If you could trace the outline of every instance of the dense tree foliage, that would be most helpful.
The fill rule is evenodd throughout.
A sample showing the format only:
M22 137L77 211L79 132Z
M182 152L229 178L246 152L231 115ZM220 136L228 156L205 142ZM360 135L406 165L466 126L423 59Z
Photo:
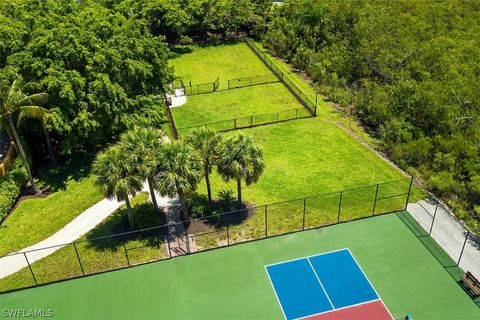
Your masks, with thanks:
M474 1L450 0L446 1L382 0L378 1L356 0L292 0L277 8L264 39L268 48L278 55L292 62L295 66L308 72L330 98L345 107L353 105L357 115L381 140L385 150L395 162L415 174L420 174L431 189L447 199L454 207L471 210L480 204L480 92L478 88L480 77L480 2Z
M61 152L66 153L92 145L100 145L116 136L127 128L140 124L159 126L163 119L163 101L157 98L164 90L171 77L172 72L168 67L168 49L163 37L151 36L145 21L130 18L107 8L97 1L89 0L76 1L72 0L6 0L0 2L0 80L4 84L10 82L16 71L28 81L35 83L49 94L48 106L51 111L45 118L47 129L54 132Z

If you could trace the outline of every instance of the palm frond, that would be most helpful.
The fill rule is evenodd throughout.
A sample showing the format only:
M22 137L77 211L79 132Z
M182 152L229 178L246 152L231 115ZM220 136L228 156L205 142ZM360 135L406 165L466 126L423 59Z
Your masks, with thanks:
M48 110L44 108L37 106L24 106L19 109L17 124L21 124L25 119L33 118L34 119L43 120L44 115L48 112Z
M17 101L16 106L21 107L28 105L41 105L47 102L48 98L48 94L46 93L38 93L27 96L26 96Z

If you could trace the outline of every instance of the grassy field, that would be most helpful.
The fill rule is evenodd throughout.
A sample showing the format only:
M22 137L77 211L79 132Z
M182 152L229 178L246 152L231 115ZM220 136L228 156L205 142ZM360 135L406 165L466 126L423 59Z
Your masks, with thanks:
M175 70L175 76L182 79L187 82L190 81L194 84L198 84L212 82L219 76L220 82L219 90L223 90L227 88L227 81L231 79L268 74L272 74L269 70L243 42L234 42L232 43L213 46L202 46L196 45L176 47L172 51L172 59L169 61Z
M171 108L175 123L181 134L185 133L181 128L238 118L250 116L254 116L254 124L260 121L266 121L256 116L266 114L274 114L269 116L275 118L275 113L279 112L283 119L285 111L295 109L299 109L299 115L307 116L308 112L302 109L302 105L293 97L285 86L280 83L272 83L270 84L262 85L212 93L199 95L189 96L186 104L179 107ZM218 124L215 130L232 127L231 121L224 124ZM241 120L238 120L238 126L245 125ZM250 119L246 119L242 121L247 123Z
M124 204L120 208L87 234L76 241L76 246L82 265L79 264L73 244L66 246L45 258L32 264L32 269L39 284L82 275L82 267L85 274L96 273L119 268L125 266L138 264L169 257L164 242L164 236L167 228L158 229L153 231L133 234L111 238L97 239L103 237L128 231L128 225L126 217L126 208ZM148 202L149 193L143 192L131 199L131 203L134 209L134 219L139 229L162 225L166 222L155 215L151 206ZM35 284L29 269L25 268L14 274L0 280L0 291L30 286ZM125 251L127 251L128 261L126 257Z
M476 319L480 317L480 310L408 228L396 214L383 216L259 241L128 269L17 292L1 296L2 309L52 309L56 317L63 319L133 319L167 318L172 319L282 319L282 313L263 266L270 264L348 247L394 316L399 318L411 312L416 320L429 319Z
M51 193L45 198L34 198L21 201L0 228L0 256L15 251L43 240L57 231L73 219L79 214L103 198L102 194L94 185L94 177L90 175L90 166L91 160L87 157L79 155L72 157L71 161L56 169L41 170L37 176L41 186L50 189Z

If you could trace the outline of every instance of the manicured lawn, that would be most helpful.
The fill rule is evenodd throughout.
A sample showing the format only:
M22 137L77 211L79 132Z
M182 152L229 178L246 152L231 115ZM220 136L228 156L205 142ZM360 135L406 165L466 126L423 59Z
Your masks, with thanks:
M94 178L90 173L90 167L91 159L80 155L72 157L71 161L56 169L51 169L40 172L37 176L42 186L50 188L52 192L45 198L27 199L19 203L17 207L10 215L0 228L0 256L34 244L48 237L57 231L85 210L103 198L101 193L94 185Z
M47 257L32 264L32 269L39 284L82 275L82 267L85 274L89 274L119 268L129 264L133 265L163 258L168 256L164 242L164 236L166 228L156 229L148 232L138 233L111 238L97 239L99 238L128 231L128 223L126 217L126 207L123 205L87 234L76 241L76 245L82 265L78 262L74 245L67 245ZM143 192L130 200L134 210L134 219L139 229L162 225L166 222L159 218L152 210L148 193ZM34 281L28 268L24 268L18 272L0 280L0 291L34 285ZM128 261L125 253L126 249L128 256Z
M233 127L232 122L234 118L248 117L253 116L253 124L264 120L267 115L263 116L263 118L257 115L269 114L270 118L275 119L277 111L281 120L286 116L285 112L295 109L299 109L299 116L303 115L307 117L308 113L302 106L290 93L284 85L280 83L269 84L199 95L188 96L186 104L179 107L171 108L175 123L181 134L188 132L188 130L181 130L182 128L199 125L219 122L225 120L225 123L212 124L212 129L218 130L225 128ZM245 125L249 123L250 119L237 119L237 126Z
M196 45L176 47L172 51L173 59L170 61L175 70L175 76L184 80L187 85L190 80L194 84L198 84L212 82L218 77L220 78L220 85L219 90L227 89L227 81L230 79L260 75L271 74L269 70L243 42L233 42L233 43L214 46L200 46Z
M480 310L468 296L421 243L396 214L383 216L310 231L263 240L133 268L8 294L1 296L3 309L52 309L56 317L63 319L149 319L153 318L186 319L282 319L282 312L263 266L270 264L345 248L349 248L391 313L398 319L410 312L416 320L429 319L476 319L480 317Z

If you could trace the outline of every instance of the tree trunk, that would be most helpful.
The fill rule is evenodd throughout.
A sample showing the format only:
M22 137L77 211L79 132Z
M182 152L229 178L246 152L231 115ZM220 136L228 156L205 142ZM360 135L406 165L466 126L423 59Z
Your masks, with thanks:
M242 196L241 183L241 179L239 178L237 178L237 198L238 206L241 206L242 202Z
M129 224L129 228L130 230L134 230L135 228L134 220L133 218L133 214L129 198L128 199L128 194L125 199L127 209L127 213Z
M32 176L30 167L29 165L24 151L17 133L15 127L11 118L8 118L8 121L11 128L12 133L14 137L15 143L26 168L28 176L29 181L34 190L36 194L40 194L40 190L38 187L35 183Z
M181 206L182 218L182 219L184 222L188 220L189 220L189 216L188 209L187 207L185 194L181 191L177 189L178 194Z
M156 198L155 191L153 184L154 183L150 180L152 179L147 179L148 184L152 201L153 205L154 205L155 211L159 216L161 219L161 213L158 206Z
M50 160L53 166L57 166L57 161L55 156L53 152L53 150L50 139L49 134L45 126L45 124L43 120L42 121L42 125L46 140L49 154Z
M209 174L207 170L205 170L205 178L207 189L208 200L210 205L211 207L212 205L212 200L211 187L209 178Z

